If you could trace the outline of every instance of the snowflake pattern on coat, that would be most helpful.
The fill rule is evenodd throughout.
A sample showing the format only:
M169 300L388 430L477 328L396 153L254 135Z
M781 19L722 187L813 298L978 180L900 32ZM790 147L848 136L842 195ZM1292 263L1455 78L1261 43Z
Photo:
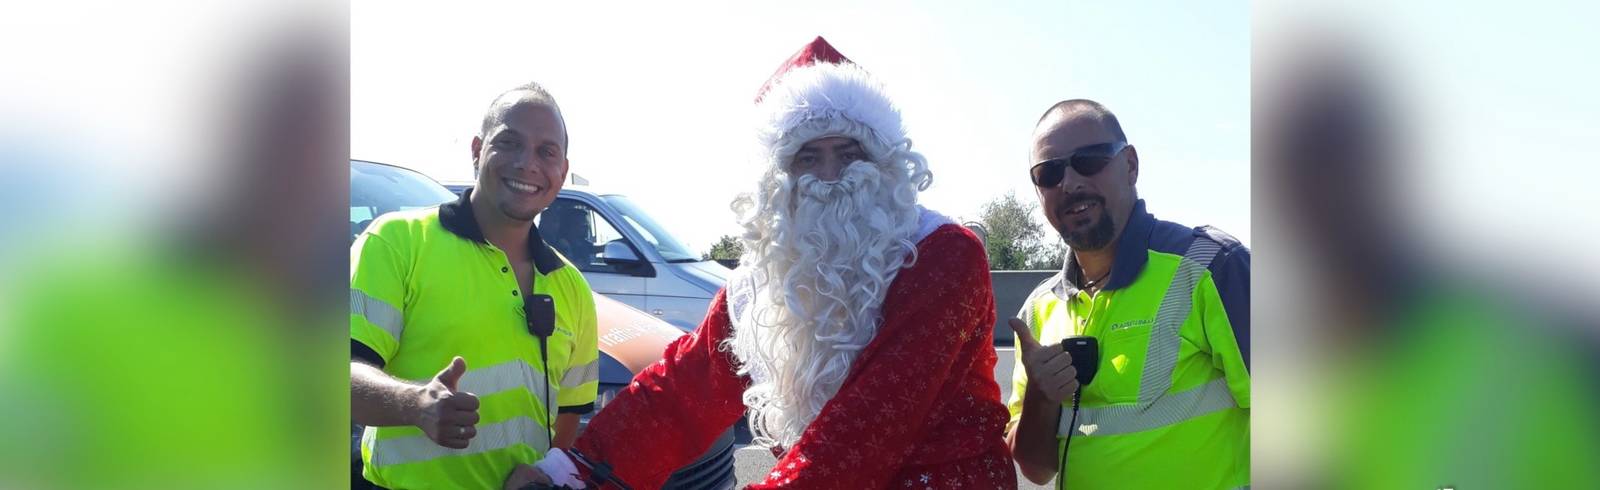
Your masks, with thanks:
M965 228L952 224L942 226L918 242L917 263L897 274L883 302L884 324L856 360L847 379L794 446L783 452L764 480L746 487L755 489L866 488L1016 488L1015 471L1003 434L1009 416L992 373L996 360L992 337L995 315L987 261L980 241ZM736 374L736 358L722 346L731 333L725 290L716 296L701 326L669 346L662 361L646 369L592 420L575 446L590 459L611 465L615 474L634 488L657 488L677 469L699 455L746 411L741 396L749 380Z

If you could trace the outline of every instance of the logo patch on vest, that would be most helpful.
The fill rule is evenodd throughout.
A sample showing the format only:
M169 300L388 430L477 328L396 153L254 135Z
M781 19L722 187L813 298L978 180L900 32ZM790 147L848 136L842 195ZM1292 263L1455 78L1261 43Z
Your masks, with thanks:
M1109 328L1110 331L1117 331L1135 327L1147 326L1153 323L1153 319L1148 318L1146 319L1141 319L1125 321L1112 324Z

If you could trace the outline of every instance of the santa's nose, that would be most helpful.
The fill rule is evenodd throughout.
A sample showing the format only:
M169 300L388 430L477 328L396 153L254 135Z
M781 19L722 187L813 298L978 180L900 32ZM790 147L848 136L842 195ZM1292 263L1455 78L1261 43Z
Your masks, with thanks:
M819 180L831 182L839 180L842 174L843 169L848 164L840 159L831 157L826 159L821 165L819 165L814 174Z

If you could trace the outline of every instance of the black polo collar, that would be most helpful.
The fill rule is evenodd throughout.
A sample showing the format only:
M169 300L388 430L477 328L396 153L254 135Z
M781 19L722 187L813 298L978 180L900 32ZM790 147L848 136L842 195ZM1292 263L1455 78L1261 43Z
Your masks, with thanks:
M1154 216L1146 211L1145 202L1141 199L1136 202L1118 242L1116 254L1110 276L1101 290L1110 290L1123 288L1132 284L1142 270L1148 259L1147 251L1155 220ZM1069 248L1063 268L1062 280L1058 286L1057 294L1064 298L1075 296L1082 286L1085 280L1074 256Z
M467 189L457 200L439 205L439 214L441 225L448 231L458 236L481 244L489 245L475 217L470 201L471 189ZM565 265L549 245L543 240L536 224L530 227L527 243L528 251L541 275L547 275L559 269Z

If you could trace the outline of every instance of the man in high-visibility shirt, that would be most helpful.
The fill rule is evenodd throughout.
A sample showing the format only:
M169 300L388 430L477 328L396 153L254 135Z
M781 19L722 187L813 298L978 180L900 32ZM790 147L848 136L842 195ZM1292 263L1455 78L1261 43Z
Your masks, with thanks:
M1035 126L1030 173L1046 217L1071 248L1061 272L1036 287L1011 325L1017 335L1017 357L1008 438L1018 465L1029 480L1042 484L1059 473L1058 488L1235 488L1249 485L1249 251L1235 239L1211 227L1194 228L1155 219L1136 195L1139 159L1112 112L1096 102L1081 99L1061 102L1050 108ZM1100 350L1097 374L1080 392L1074 367L1059 341L1070 336L1094 336ZM1075 393L1080 405L1073 422Z
M521 487L519 465L540 460L551 447L569 446L576 435L579 415L592 410L597 391L598 349L593 295L581 274L542 240L533 219L555 200L568 171L566 126L554 98L536 83L509 90L494 100L472 145L478 185L456 201L431 208L390 213L378 218L353 244L351 280L352 420L368 427L361 444L366 479L388 488L468 488Z

